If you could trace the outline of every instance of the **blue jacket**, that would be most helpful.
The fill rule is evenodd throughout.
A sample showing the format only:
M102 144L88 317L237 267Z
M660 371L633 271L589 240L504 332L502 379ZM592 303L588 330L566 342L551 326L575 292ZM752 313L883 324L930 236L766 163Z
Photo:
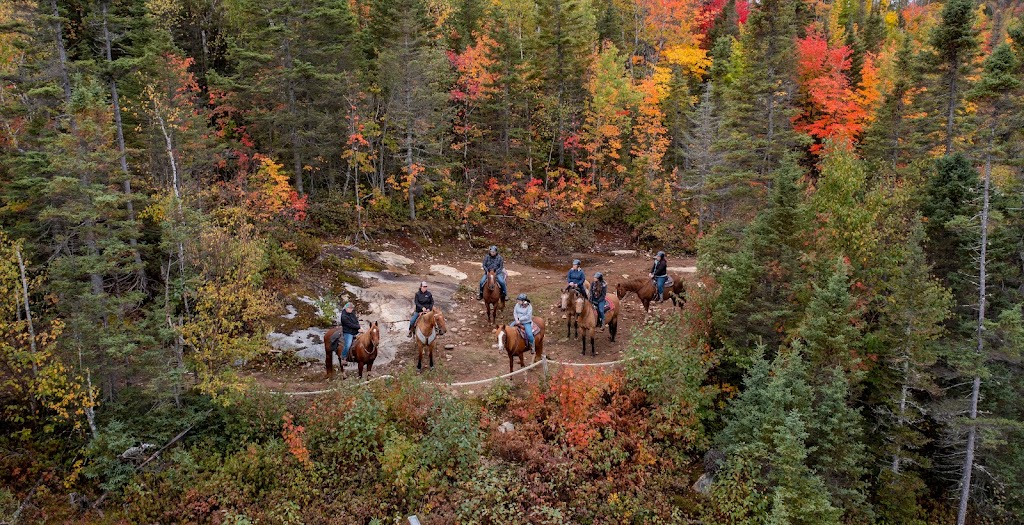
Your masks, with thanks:
M493 269L497 273L502 273L504 270L504 262L502 257L500 254L492 257L490 254L487 254L484 259L482 265L485 272Z
M567 283L575 283L582 292L586 277L585 276L585 272L581 269L572 269L568 272L567 279Z

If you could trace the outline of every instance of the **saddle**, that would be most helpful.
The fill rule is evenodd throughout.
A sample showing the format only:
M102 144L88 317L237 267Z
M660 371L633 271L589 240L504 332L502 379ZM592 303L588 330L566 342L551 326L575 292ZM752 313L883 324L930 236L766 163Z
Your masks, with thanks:
M525 327L521 325L516 325L517 332L522 339L526 339ZM540 328L535 324L531 324L532 330L532 334L535 336L539 334Z
M671 275L667 275L667 278L664 286L665 286L666 290L674 286L674 281ZM656 279L652 277L651 282L656 284Z

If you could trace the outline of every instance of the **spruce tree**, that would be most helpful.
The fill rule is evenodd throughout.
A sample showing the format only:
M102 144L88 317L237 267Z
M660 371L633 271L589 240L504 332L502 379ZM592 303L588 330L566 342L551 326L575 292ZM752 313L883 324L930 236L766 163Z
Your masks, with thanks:
M974 68L972 64L980 43L978 31L975 27L976 19L974 0L949 0L944 4L941 16L942 20L932 33L930 43L934 49L933 62L941 81L936 87L942 98L941 106L944 129L941 135L945 155L952 155L954 141L959 138L956 122L962 103L966 78Z

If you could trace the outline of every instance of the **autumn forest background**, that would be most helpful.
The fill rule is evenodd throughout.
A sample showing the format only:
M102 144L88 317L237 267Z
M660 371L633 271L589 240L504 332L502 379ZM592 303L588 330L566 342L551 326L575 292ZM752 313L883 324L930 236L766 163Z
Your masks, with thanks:
M1012 524L1024 517L1024 139L1024 2L1010 0L881 3L849 0L9 0L0 4L0 516L6 523L391 523L417 512L426 523ZM326 269L321 242L371 244L399 233L481 246L532 234L571 252L586 252L609 231L642 248L697 255L699 269L685 308L636 327L624 368L563 373L524 386L504 382L469 397L437 389L411 373L315 398L287 399L254 386L239 364L268 358L266 318L281 312L274 293L307 272L356 270L342 261ZM173 444L164 451L125 452L143 443Z

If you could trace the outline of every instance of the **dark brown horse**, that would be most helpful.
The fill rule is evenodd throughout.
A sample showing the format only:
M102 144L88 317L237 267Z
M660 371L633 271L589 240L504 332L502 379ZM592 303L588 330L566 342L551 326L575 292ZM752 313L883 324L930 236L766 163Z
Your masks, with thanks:
M577 299L582 298L583 294L570 286L562 291L560 305L560 309L566 312L567 322L567 337L579 337L579 325L578 318L582 311L577 309ZM574 327L575 329L575 336L572 335Z
M636 293L643 305L646 312L649 312L651 302L657 297L657 286L654 280L650 278L639 278L616 284L616 294L619 299L623 298L630 292ZM682 307L685 301L685 288L681 276L674 274L670 277L673 281L671 287L666 286L665 295L665 299L671 299L674 305Z
M521 367L526 367L523 356L529 349L529 345L525 337L521 335L516 327L501 325L497 325L494 331L497 341L497 346L499 350L503 350L507 352L509 359L510 374L514 368L514 357L518 356ZM545 330L545 323L543 319L535 316L533 319L533 325L538 328L535 337L535 351L533 362L541 361L543 354L543 345Z
M502 296L500 286L497 281L495 270L488 270L486 280L484 285L483 296L487 317L488 324L496 322L498 317L498 312L503 310L505 306L505 302Z
M429 354L429 365L432 370L434 367L434 351L436 344L436 339L439 335L443 335L447 332L446 322L442 312L436 305L432 310L420 314L415 325L414 332L414 340L416 344L418 352L418 356L417 369L421 370L424 350L427 350Z
M586 355L587 338L589 338L591 345L591 356L596 355L594 338L597 331L598 313L596 307L590 302L581 297L577 299L577 308L582 311L579 320L579 326L583 329L582 344L582 354ZM606 300L611 308L605 314L605 323L608 327L611 342L614 342L617 331L618 312L621 306L618 298L611 295L607 295Z
M380 334L378 322L369 323L369 329L359 334L354 338L350 351L350 355L358 365L358 375L362 379L365 365L367 373L371 371L374 362L378 354ZM342 359L343 341L340 341L336 352L331 352L330 343L332 336L342 327L330 328L325 335L325 366L329 377L333 375L333 354L337 353L340 367L344 366Z

